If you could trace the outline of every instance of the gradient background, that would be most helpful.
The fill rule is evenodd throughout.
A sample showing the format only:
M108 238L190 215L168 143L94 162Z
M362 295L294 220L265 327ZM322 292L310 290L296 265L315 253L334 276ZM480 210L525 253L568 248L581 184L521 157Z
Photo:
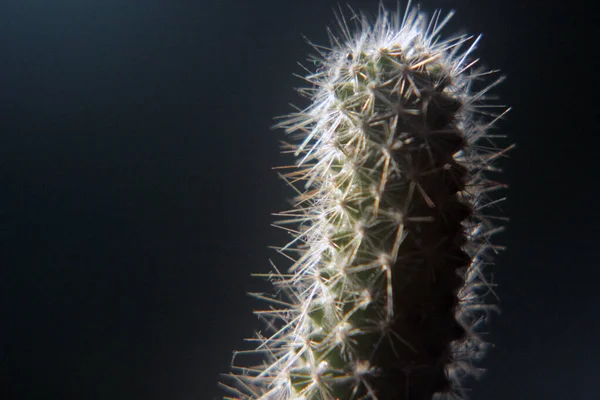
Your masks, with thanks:
M275 256L266 246L284 244L288 236L272 227L270 213L285 209L292 194L269 168L287 162L277 148L283 132L272 131L273 117L291 111L288 102L304 105L291 88L303 83L292 76L310 51L300 34L327 45L326 26L334 24L334 1L228 0L217 1L69 0L1 0L0 11L0 393L2 399L210 400L221 393L216 385L220 373L227 372L232 350L244 347L243 339L262 327L250 310L262 306L244 293L269 288L249 273L268 271L268 258ZM495 93L515 109L500 126L518 146L504 163L509 200L502 207L512 222L496 240L510 249L499 257L495 277L504 315L492 320L490 340L497 345L485 363L490 372L472 391L473 400L597 399L600 374L598 262L598 163L593 138L597 132L598 57L591 42L591 30L600 23L598 16L570 1L556 8L531 1L425 1L424 9L458 10L446 34L462 29L485 34L477 55L490 67L502 69L509 79ZM376 13L377 1L350 1L354 8Z

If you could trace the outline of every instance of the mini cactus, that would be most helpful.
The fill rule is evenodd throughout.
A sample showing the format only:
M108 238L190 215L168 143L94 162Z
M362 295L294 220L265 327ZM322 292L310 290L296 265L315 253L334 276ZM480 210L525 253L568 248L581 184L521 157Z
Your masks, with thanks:
M496 71L478 70L471 55L480 38L463 35L440 41L438 35L453 13L443 18L438 10L430 19L409 4L405 13L390 13L381 5L375 23L351 11L357 29L353 32L343 14L337 14L341 34L330 33L331 47L312 45L319 55L310 60L317 67L304 78L310 85L299 91L311 101L309 106L285 117L276 125L292 137L283 147L298 159L282 176L298 193L293 209L279 214L277 225L291 234L293 240L277 250L290 260L291 268L283 272L273 264L269 277L276 289L273 295L254 293L255 297L271 302L269 308L255 312L267 320L270 333L256 335L257 348L234 355L234 367L223 385L232 395L228 399L316 400L393 399L416 400L465 397L464 378L482 373L477 364L490 345L482 339L478 328L497 307L486 300L492 288L482 269L490 263L490 253L499 249L488 240L500 227L493 225L485 209L501 200L488 197L488 192L505 186L486 177L496 160L508 150L497 147L490 129L509 109L489 103L488 92L503 80L498 77L475 91L474 84ZM260 355L263 362L250 366L236 366L241 353Z

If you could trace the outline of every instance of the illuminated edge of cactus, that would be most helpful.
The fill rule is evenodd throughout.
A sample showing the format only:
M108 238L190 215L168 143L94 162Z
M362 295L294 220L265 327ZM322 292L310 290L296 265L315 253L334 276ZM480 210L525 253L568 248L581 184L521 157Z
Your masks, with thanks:
M490 199L487 193L505 186L484 176L507 150L496 146L490 129L509 109L490 103L485 94L504 79L496 79L476 92L472 84L497 71L479 71L470 57L480 38L462 35L439 41L438 34L454 13L442 18L439 10L429 19L408 4L406 12L392 15L381 5L374 25L363 15L351 15L358 29L352 33L344 16L337 15L341 36L330 33L330 48L311 44L318 54L312 61L318 68L303 78L311 85L299 91L311 100L309 107L284 117L277 126L293 136L294 144L284 143L284 150L296 154L297 164L281 177L299 193L293 209L275 215L284 218L276 223L294 238L278 251L294 264L284 273L273 264L269 277L276 289L274 296L256 292L253 296L269 302L271 307L254 312L266 321L270 335L256 334L257 348L235 354L234 359L246 353L262 356L264 363L246 367L232 366L229 384L221 384L237 399L318 400L464 398L463 378L480 375L481 369L472 364L484 355L488 346L476 332L496 306L483 300L492 289L482 270L489 262L488 252L501 249L488 241L501 227L493 225L485 210L503 199Z

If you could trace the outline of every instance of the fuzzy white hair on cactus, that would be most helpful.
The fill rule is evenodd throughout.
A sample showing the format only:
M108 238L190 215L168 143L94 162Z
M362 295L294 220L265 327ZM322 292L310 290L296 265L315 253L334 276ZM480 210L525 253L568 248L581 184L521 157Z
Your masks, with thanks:
M268 308L254 312L267 322L268 335L257 334L255 349L235 353L227 388L233 399L288 400L425 400L435 398L464 398L464 378L482 374L477 364L490 346L477 334L496 306L487 302L488 293L493 293L493 285L483 272L500 246L492 245L489 238L503 227L491 223L501 218L482 212L502 200L489 197L489 192L506 186L487 178L489 172L499 171L495 164L512 146L502 149L494 141L504 136L492 134L492 129L509 109L491 102L488 93L504 79L488 78L498 71L479 70L472 55L481 36L457 35L441 41L439 33L454 13L443 16L437 10L430 19L409 3L405 12L389 13L381 4L375 22L351 10L351 18L336 12L340 34L330 33L330 47L310 43L317 53L312 62L317 68L301 78L309 85L298 90L311 104L282 118L276 126L291 136L282 148L296 156L296 164L281 168L289 171L280 175L298 194L291 210L275 214L282 219L275 224L293 237L287 245L276 249L292 263L284 274L273 263L269 277L277 294L253 293L255 297L270 303ZM262 364L235 366L238 356L250 353L263 358ZM482 89L474 89L479 80L484 82Z

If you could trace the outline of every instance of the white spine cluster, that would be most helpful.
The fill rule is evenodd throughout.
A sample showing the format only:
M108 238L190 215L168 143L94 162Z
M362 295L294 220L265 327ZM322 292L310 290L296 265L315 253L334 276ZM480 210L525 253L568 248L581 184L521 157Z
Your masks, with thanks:
M300 140L286 146L299 160L283 177L299 193L294 208L279 214L278 226L288 231L294 238L278 251L294 263L285 274L275 267L269 276L277 290L276 295L254 294L272 305L255 313L266 319L272 332L267 336L257 335L258 348L247 352L262 355L264 363L250 367L233 367L230 399L295 400L405 399L420 400L435 397L463 397L463 377L480 373L472 363L485 353L486 344L476 333L477 327L494 307L482 299L492 289L482 273L490 248L489 237L499 229L491 224L483 209L496 203L486 193L502 186L483 175L504 152L493 143L490 127L507 111L505 107L491 105L485 95L501 78L475 92L473 83L495 71L477 71L471 55L479 39L463 35L440 41L438 35L452 14L442 19L437 11L430 20L409 5L405 13L391 15L382 7L373 25L363 16L353 15L357 30L352 33L345 18L339 15L340 36L331 35L331 47L313 46L319 54L313 61L319 67L304 78L311 86L300 90L312 102L307 108L287 116L277 125Z

